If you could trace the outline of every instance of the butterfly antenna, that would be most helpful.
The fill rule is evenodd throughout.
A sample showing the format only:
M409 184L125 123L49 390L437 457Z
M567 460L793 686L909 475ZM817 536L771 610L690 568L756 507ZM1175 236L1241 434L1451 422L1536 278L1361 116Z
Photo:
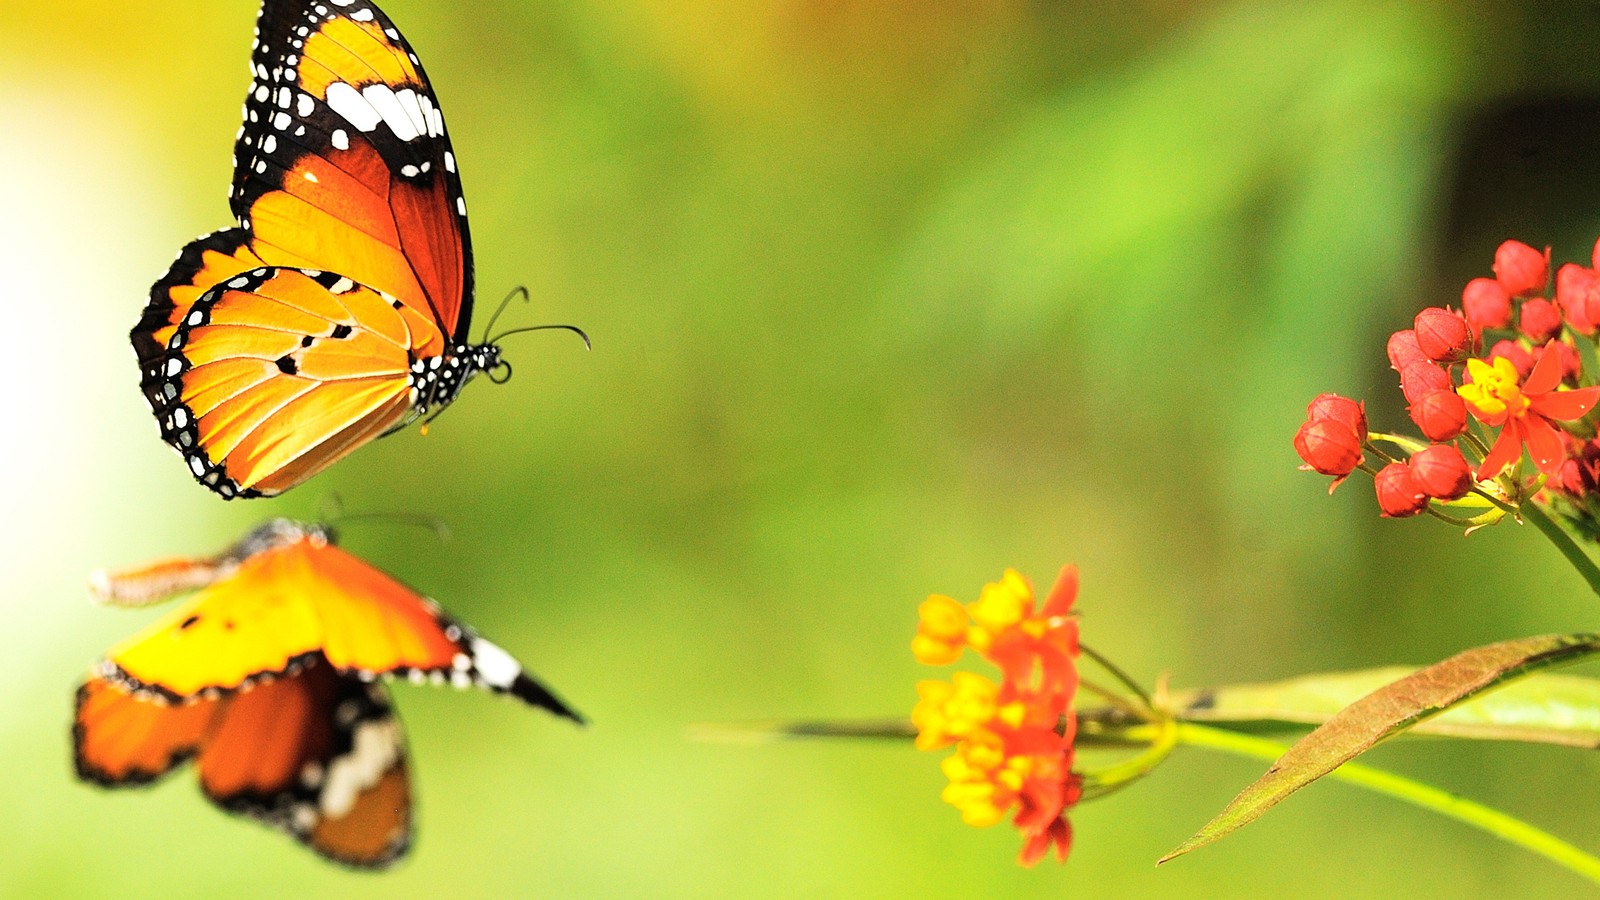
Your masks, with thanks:
M419 527L432 532L439 541L445 542L451 539L450 529L441 517L417 513L395 512L368 512L356 514L341 514L336 521L329 521L329 526L336 524L341 526L350 522L370 521Z
M581 338L585 345L586 349L592 349L592 343L586 332L579 327L567 324L550 324L512 329L502 333L489 341L489 343L497 343L510 335L542 330L565 330L573 332Z
M531 302L531 296L526 286L518 286L511 291L502 301L490 319L483 332L485 338L484 343L493 343L488 338L495 324L514 298L520 294L525 302Z

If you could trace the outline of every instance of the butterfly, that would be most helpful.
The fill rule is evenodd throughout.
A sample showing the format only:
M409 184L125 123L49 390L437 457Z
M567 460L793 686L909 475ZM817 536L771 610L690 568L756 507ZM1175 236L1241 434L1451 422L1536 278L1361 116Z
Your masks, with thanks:
M381 679L392 676L502 692L581 724L584 718L522 668L509 653L445 614L431 601L334 545L329 528L275 518L214 558L165 561L129 571L92 575L91 588L109 603L140 606L185 590L200 590L191 600L105 656L78 690L73 732L78 777L107 787L149 783L194 757L203 791L216 805L283 830L327 858L354 866L383 867L403 855L413 828L403 733Z
M437 101L417 55L386 15L368 0L265 0L259 15L243 124L235 141L230 205L239 224L187 244L152 290L140 320L129 334L141 368L141 386L165 440L183 457L195 479L226 499L274 495L301 483L367 442L445 408L478 372L502 383L511 374L493 338L474 345L468 338L474 290L470 234L458 167Z

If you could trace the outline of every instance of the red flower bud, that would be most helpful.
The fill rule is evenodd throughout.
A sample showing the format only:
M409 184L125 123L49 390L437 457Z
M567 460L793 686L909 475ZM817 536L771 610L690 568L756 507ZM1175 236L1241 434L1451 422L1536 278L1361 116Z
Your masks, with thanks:
M1337 422L1346 426L1360 439L1364 440L1367 433L1367 423L1362 403L1330 393L1324 393L1315 398L1307 407L1307 421L1327 420Z
M1462 305L1465 318L1477 330L1505 328L1510 324L1512 309L1510 294L1497 280L1486 278L1477 278L1470 281L1463 290Z
M1342 477L1348 475L1361 461L1361 441L1349 427L1337 421L1324 419L1305 422L1295 436L1294 443L1297 452L1310 468L1322 474Z
M1596 269L1600 269L1600 240L1597 240L1594 250L1592 252L1592 263Z
M1436 444L1412 455L1408 465L1417 487L1427 496L1446 501L1458 499L1467 493L1474 481L1471 468L1458 449L1451 444Z
M1430 393L1411 406L1409 412L1413 421L1430 441L1440 442L1452 440L1460 435L1466 428L1468 411L1464 400L1454 390L1439 390Z
M1415 318L1414 329L1419 348L1429 359L1443 363L1459 362L1470 355L1474 341L1470 327L1464 318L1459 314L1447 309L1431 307L1421 311Z
M1587 335L1593 335L1600 323L1600 272L1570 263L1561 267L1556 274L1556 301L1574 330Z
M1397 371L1401 371L1409 364L1429 361L1429 357L1422 350L1419 344L1417 333L1411 329L1394 332L1387 341L1386 352L1393 368Z
M1409 466L1403 463L1391 463L1378 472L1375 478L1375 490L1383 517L1400 518L1417 515L1427 507L1428 498L1417 483Z
M1551 486L1575 497L1580 497L1594 492L1600 483L1600 440L1577 442L1578 446L1570 451L1570 458L1565 461L1557 477L1550 482Z
M1511 361L1522 379L1526 379L1531 372L1535 359L1531 353L1516 342L1509 340L1501 340L1491 348L1489 356L1490 361L1495 357L1504 357Z
M1520 308L1519 325L1521 332L1536 344L1542 344L1556 337L1560 332L1562 324L1561 315L1554 304L1543 298L1536 297L1525 301Z
M1556 477L1549 482L1548 486L1556 488L1562 492L1575 497L1581 497L1593 487L1584 480L1584 468L1577 460L1569 459L1563 463Z
M1410 363L1400 371L1400 382L1402 391L1409 403L1415 404L1431 393L1444 390L1453 390L1454 386L1449 375L1437 365L1428 361Z
M1494 270L1497 279L1512 296L1530 295L1544 291L1548 277L1548 251L1542 253L1519 241L1509 240L1501 244L1495 254Z

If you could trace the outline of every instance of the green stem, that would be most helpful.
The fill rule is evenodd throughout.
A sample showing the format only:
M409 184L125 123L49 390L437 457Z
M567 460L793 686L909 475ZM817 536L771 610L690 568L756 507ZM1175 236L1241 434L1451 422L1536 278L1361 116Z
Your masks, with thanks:
M1149 695L1140 684L1119 667L1087 645L1080 642L1080 650L1082 654L1091 658L1102 668L1125 686L1141 700L1146 710L1152 708L1153 702Z
M1407 455L1413 454L1427 447L1427 443L1408 436L1388 433L1369 432L1365 440L1369 445L1374 445L1380 441L1392 444L1404 450ZM1391 462L1395 461L1392 457L1373 446L1372 447L1373 452Z
M1600 884L1600 859L1542 830L1502 812L1467 799L1389 772L1350 762L1329 773L1329 777L1355 784L1456 820L1543 857L1593 882ZM1194 746L1276 761L1288 748L1273 741L1187 722L1178 722L1176 738L1179 744Z
M1589 585L1592 591L1600 596L1600 570L1593 561L1576 543L1569 534L1541 511L1535 503L1523 503L1519 511L1524 519L1530 522L1544 534L1568 560Z

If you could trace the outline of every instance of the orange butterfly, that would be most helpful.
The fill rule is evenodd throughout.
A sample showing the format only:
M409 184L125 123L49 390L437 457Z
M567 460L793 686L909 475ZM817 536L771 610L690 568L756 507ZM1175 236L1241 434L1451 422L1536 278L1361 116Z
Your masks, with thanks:
M217 805L284 830L323 856L355 866L384 867L406 851L411 833L410 789L406 771L403 734L378 677L406 674L414 681L484 686L581 723L582 717L526 672L506 651L446 616L429 600L334 546L329 529L277 518L214 558L164 562L118 574L97 573L90 581L96 592L113 603L144 604L185 589L200 588L198 595L138 636L111 651L79 689L74 729L75 762L80 778L108 786L148 783L195 756L203 790Z
M446 406L479 371L502 383L511 373L493 340L471 345L467 338L473 295L471 247L461 180L437 101L416 54L385 14L367 0L265 0L259 17L243 125L235 144L231 208L240 225L195 240L154 286L142 317L130 334L141 368L141 385L166 441L177 450L199 482L226 498L275 495L304 481L365 443Z

